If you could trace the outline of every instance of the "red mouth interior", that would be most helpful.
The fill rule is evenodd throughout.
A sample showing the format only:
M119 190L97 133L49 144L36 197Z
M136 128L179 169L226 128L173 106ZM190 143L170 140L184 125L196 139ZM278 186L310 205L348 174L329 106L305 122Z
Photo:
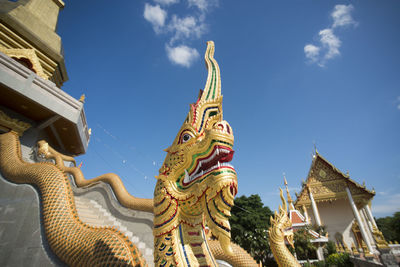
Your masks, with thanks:
M197 168L197 166L201 161L201 167L197 170L196 174L201 172L202 170L205 171L214 166L218 164L218 162L222 163L231 161L233 157L234 151L229 147L218 145L216 146L215 146L212 153L207 157L199 159L197 164L193 171L189 175L194 175ZM216 154L216 149L220 150L218 154Z

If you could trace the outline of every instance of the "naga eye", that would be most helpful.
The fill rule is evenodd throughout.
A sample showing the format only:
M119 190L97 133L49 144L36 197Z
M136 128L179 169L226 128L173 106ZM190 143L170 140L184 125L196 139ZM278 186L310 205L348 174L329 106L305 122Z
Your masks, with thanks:
M189 134L187 133L183 135L182 138L182 143L185 143L191 139L193 137Z

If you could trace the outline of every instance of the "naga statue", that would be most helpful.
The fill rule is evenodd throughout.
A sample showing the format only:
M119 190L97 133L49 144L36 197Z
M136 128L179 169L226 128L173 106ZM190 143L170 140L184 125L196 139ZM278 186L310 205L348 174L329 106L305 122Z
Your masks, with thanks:
M294 248L293 240L293 236L292 223L288 215L287 208L287 204L282 191L280 188L280 197L282 201L282 206L279 206L279 213L275 212L274 216L270 218L270 222L271 228L268 230L269 234L269 240L270 246L276 261L280 267L301 267L301 266L295 257L291 253L285 244L287 240L287 242L290 246Z
M53 252L69 266L146 266L145 260L132 242L120 231L111 227L92 227L82 222L78 217L73 194L67 174L71 175L77 187L89 187L99 182L103 182L110 185L119 203L127 208L154 213L154 266L218 266L216 259L224 260L235 266L259 266L252 257L239 246L231 243L229 219L237 189L237 176L235 170L229 163L232 159L234 152L232 148L234 140L232 128L223 118L220 72L218 65L214 58L214 43L210 41L207 46L205 57L208 75L205 87L200 93L196 103L190 105L189 113L171 146L166 149L167 155L158 175L153 199L136 198L129 194L118 175L110 173L89 180L85 179L81 170L76 167L74 158L61 154L55 150L45 141L38 141L38 155L51 162L29 163L22 159L18 133L12 132L0 135L0 169L4 177L15 183L27 183L35 186L40 195L42 218L46 237ZM289 225L287 216L280 208L280 213L273 219L270 231L271 247L280 266L300 266L287 249L284 242L285 230ZM205 230L206 226L217 240L209 240ZM64 165L64 161L70 161L75 165L69 168Z
M236 171L229 163L232 159L234 152L232 148L234 140L233 132L229 123L223 120L220 71L217 63L214 58L214 44L211 40L208 44L205 56L206 65L208 70L208 76L204 91L201 90L196 103L190 105L190 110L183 124L171 146L166 149L167 155L157 177L157 182L154 193L154 260L156 266L213 266L217 265L207 242L204 227L208 226L212 233L218 240L224 253L232 256L233 252L230 243L230 226L228 221L237 191L237 182Z

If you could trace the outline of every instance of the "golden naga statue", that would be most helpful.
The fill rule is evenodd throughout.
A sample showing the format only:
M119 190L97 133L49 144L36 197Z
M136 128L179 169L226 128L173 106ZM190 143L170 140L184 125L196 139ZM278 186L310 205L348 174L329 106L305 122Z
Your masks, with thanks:
M154 235L155 241L154 256L155 266L217 266L216 262L209 248L204 229L207 225L218 240L224 252L229 255L233 254L232 248L230 244L230 232L229 217L234 198L237 192L237 179L235 170L229 163L232 159L234 152L232 148L234 140L232 129L228 123L223 120L220 70L214 58L214 44L211 40L208 44L205 59L208 70L208 76L204 91L201 91L195 104L191 104L189 112L172 145L166 149L167 156L159 172L158 179L154 193Z
M205 58L208 70L208 76L205 88L201 91L197 101L190 106L189 113L171 146L166 150L168 153L159 173L153 199L140 199L129 194L117 174L109 173L89 180L85 179L80 169L76 167L65 167L64 161L76 162L73 158L63 155L52 148L44 141L38 141L38 155L55 162L27 163L22 158L18 134L13 132L0 135L0 169L4 177L15 183L26 183L35 185L39 192L43 210L43 221L46 237L53 252L68 266L146 266L144 259L131 241L119 231L110 227L92 227L82 222L78 217L70 182L65 174L71 174L77 187L88 187L100 182L109 183L120 204L128 208L154 213L154 266L218 266L216 259L224 260L234 266L258 266L251 256L240 247L230 242L230 226L228 221L234 197L237 192L237 179L235 169L229 164L233 156L233 143L234 139L232 129L222 116L222 102L220 73L218 65L214 58L214 42L208 42ZM280 208L280 213L273 218L270 233L272 250L280 266L300 266L284 245L285 229L289 227L287 214ZM205 233L205 225L219 241L209 241Z
M285 199L283 195L283 192L280 188L280 197L282 201L282 206L283 207L279 206L279 213L275 212L274 217L270 217L271 225L269 231L269 240L270 246L276 261L280 267L299 267L301 266L295 257L291 253L284 242L287 241L294 249L293 238L293 233L291 220L288 216L287 208L287 204Z

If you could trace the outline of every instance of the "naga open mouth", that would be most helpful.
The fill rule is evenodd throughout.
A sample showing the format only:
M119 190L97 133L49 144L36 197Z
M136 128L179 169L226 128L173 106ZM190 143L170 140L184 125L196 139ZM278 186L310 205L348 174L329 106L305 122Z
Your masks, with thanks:
M234 152L231 148L226 146L220 145L216 145L211 153L207 157L201 158L197 160L197 164L190 173L185 169L185 176L183 180L183 185L187 185L192 182L205 175L215 170L223 168L227 168L234 169L232 165L228 163L232 160Z

